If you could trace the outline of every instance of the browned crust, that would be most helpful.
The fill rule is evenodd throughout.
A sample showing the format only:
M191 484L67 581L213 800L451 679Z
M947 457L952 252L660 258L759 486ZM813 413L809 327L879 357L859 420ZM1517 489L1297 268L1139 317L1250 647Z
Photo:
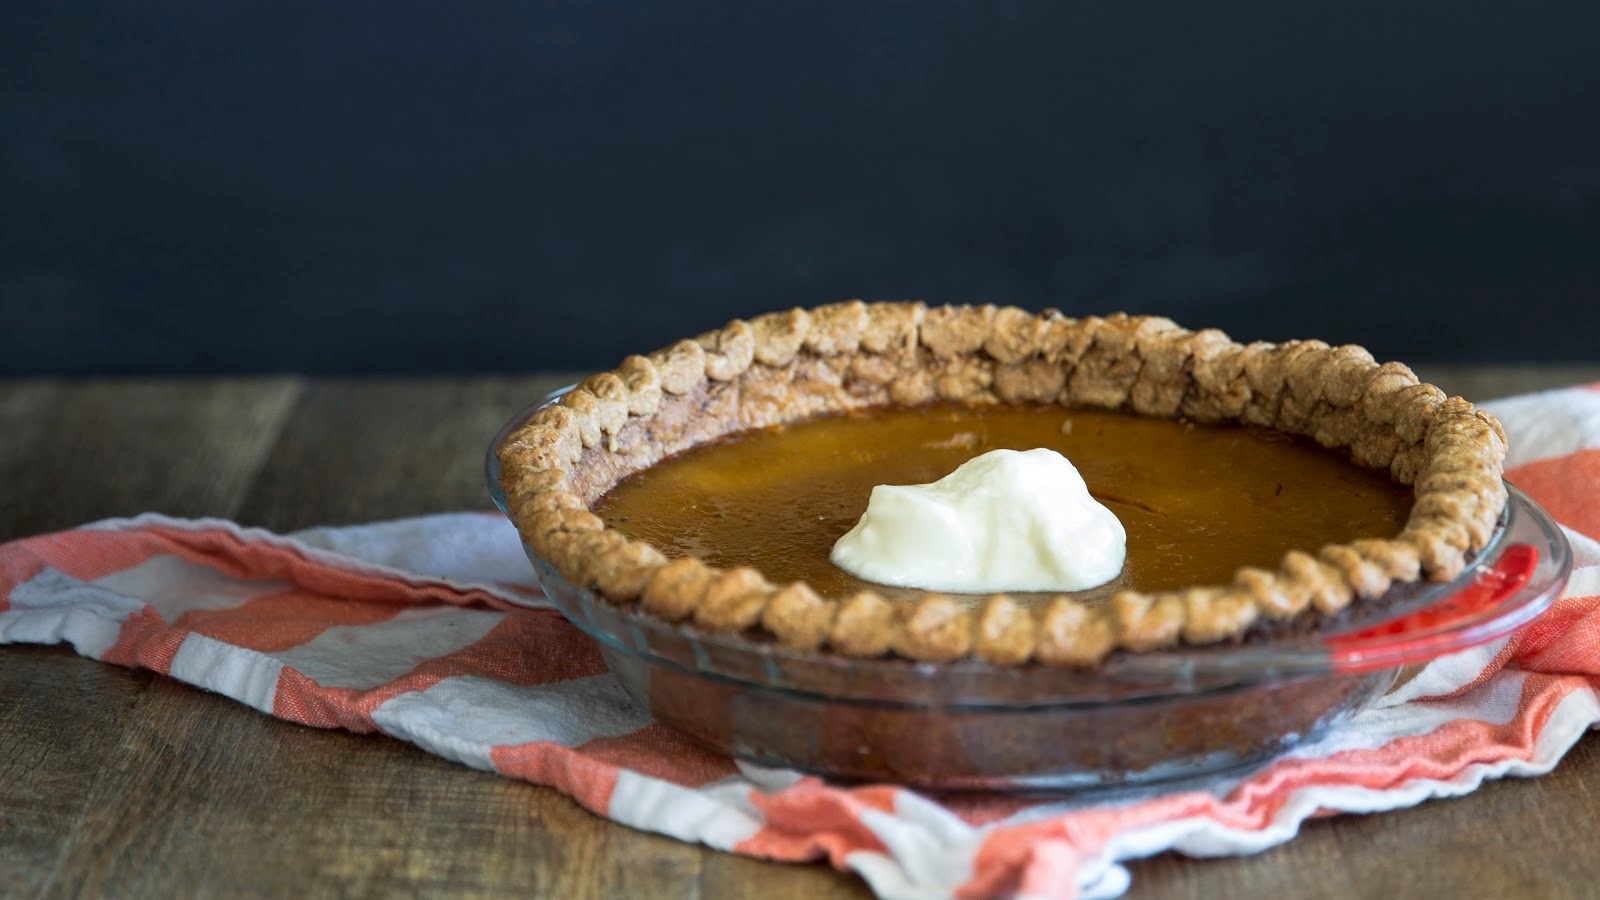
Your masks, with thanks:
M1235 639L1258 620L1333 614L1407 581L1452 579L1485 544L1505 505L1503 428L1492 416L1419 380L1404 364L1378 363L1363 348L1304 341L1242 345L1215 330L1191 332L1164 318L1120 314L1075 318L1010 308L850 302L762 315L624 362L616 371L592 376L496 447L512 519L531 548L570 581L667 620L734 634L756 629L797 650L826 648L855 657L889 654L936 662L974 655L995 664L1095 665L1115 648L1134 651ZM1416 502L1400 535L1289 553L1276 570L1243 568L1232 583L1152 595L1126 591L1093 608L1064 596L1032 609L1000 594L969 605L935 594L899 609L870 593L821 598L805 584L773 585L753 569L720 570L695 560L670 560L654 548L607 529L588 507L618 481L674 452L729 433L833 412L940 400L964 403L1043 402L1214 422L1235 421L1306 435L1414 487Z

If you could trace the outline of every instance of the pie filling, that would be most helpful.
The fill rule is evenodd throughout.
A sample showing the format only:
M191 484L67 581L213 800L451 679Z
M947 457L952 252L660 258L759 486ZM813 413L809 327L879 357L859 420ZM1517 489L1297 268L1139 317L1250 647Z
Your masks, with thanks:
M1413 502L1412 491L1383 472L1357 467L1344 455L1274 429L1233 425L1198 425L1175 420L1055 406L984 406L938 405L851 413L740 433L683 452L624 479L593 506L605 524L632 538L649 542L670 557L691 556L717 567L754 567L776 584L802 580L824 596L844 597L867 589L894 601L914 600L926 592L866 582L835 566L828 557L834 544L862 516L874 485L923 484L940 478L987 450L1049 448L1064 454L1080 470L1093 496L1113 511L1127 531L1127 560L1120 575L1106 584L1070 595L1083 602L1098 602L1120 591L1159 592L1231 581L1242 566L1275 567L1288 551L1371 538L1392 538L1404 527Z

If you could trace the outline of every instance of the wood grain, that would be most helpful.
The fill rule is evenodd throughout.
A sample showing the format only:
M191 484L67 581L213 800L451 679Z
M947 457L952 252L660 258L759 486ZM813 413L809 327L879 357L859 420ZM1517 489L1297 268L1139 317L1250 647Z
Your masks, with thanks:
M617 889L629 880L659 881L664 863L695 866L699 852L663 837L617 830L554 792L457 766L389 739L287 725L261 716L240 716L232 702L162 679L148 691L134 721L123 731L121 759L112 776L88 785L88 808L119 810L117 816L87 816L67 838L47 896L100 896L121 892L136 872L135 894L154 897L227 894L245 887L276 897L335 887L342 896L433 896L500 897L509 893L582 898L626 895ZM612 853L617 834L639 847L631 854Z
M0 896L38 897L58 870L64 844L86 818L88 789L113 769L121 755L118 738L154 677L87 661L65 647L6 647L0 654Z
M1580 384L1590 383L1600 380L1600 365L1564 365L1560 366L1512 365L1478 367L1454 365L1418 365L1415 370L1421 379L1437 385L1449 393L1462 396L1474 402L1483 402L1497 398Z
M102 518L155 510L178 516L232 516L302 387L292 378L205 380L135 379L76 382L41 380L0 382L0 470L7 493L0 509L0 539L63 528Z
M312 524L341 524L438 511L492 508L483 476L483 459L493 434L515 413L554 389L574 381L572 375L544 375L519 378L445 379L433 380L385 379L326 380L307 385L237 513L242 521L284 531Z
M466 769L392 740L293 726L175 682L87 661L60 647L0 649L0 896L329 896L762 897L768 899L868 896L861 881L819 865L785 866L721 854L607 823L553 791ZM570 378L533 375L519 378L332 380L267 379L0 382L0 536L10 537L143 510L226 516L279 529L487 506L480 465L489 436L514 410ZM1591 897L1599 850L1600 750L1586 740L1547 778L1494 783L1467 797L1373 817L1342 817L1309 823L1296 841L1253 857L1202 861L1169 855L1133 864L1135 897ZM1548 369L1423 368L1423 375L1474 400L1600 378L1600 366Z

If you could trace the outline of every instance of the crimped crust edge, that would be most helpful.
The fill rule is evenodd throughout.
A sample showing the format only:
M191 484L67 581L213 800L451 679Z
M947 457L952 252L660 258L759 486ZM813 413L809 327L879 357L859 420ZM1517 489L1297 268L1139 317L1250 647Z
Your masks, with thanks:
M1365 349L1312 340L1242 344L1213 329L1190 331L1165 318L1120 314L1080 317L988 305L942 306L852 301L760 315L641 356L630 356L615 370L589 377L554 404L539 411L496 448L510 515L528 545L570 581L663 619L730 634L760 628L789 648L942 662L974 655L996 665L1095 665L1116 648L1135 652L1237 639L1260 620L1336 615L1355 600L1378 597L1398 583L1452 579L1487 542L1504 508L1505 432L1493 417L1459 397L1448 397L1398 362L1377 363ZM1241 422L1306 435L1414 488L1415 503L1399 535L1290 552L1275 570L1241 568L1231 583L1153 594L1125 591L1094 607L1064 596L1033 606L996 594L969 606L934 593L899 608L868 592L837 598L819 596L803 583L773 585L752 568L721 570L693 559L669 559L656 548L607 528L588 506L623 477L709 437L830 412L939 401L973 404L1041 402L1212 422Z

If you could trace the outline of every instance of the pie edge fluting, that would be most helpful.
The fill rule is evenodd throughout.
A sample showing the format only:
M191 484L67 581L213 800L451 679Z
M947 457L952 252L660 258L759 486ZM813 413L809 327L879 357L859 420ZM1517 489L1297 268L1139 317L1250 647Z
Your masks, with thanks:
M1114 649L1137 652L1238 638L1260 620L1336 615L1355 600L1377 598L1398 583L1451 580L1487 544L1505 506L1505 431L1487 412L1424 382L1402 363L1378 363L1364 348L1309 340L1239 344L1217 329L1189 331L1162 317L1121 314L1077 317L989 305L927 306L921 302L848 302L762 314L622 362L615 370L588 377L553 404L535 413L495 448L509 514L529 548L569 581L665 621L731 634L759 629L790 649L943 662L974 656L996 665L1042 664L1093 667ZM1213 423L1238 422L1303 434L1413 488L1416 501L1399 535L1288 552L1276 570L1242 567L1231 583L1150 594L1126 590L1093 607L1063 596L1038 605L996 594L968 604L933 592L908 605L893 604L870 592L823 598L801 581L777 586L751 568L718 569L693 558L671 559L654 547L607 527L589 506L622 478L692 445L730 433L835 412L940 401L973 404L1043 402Z

